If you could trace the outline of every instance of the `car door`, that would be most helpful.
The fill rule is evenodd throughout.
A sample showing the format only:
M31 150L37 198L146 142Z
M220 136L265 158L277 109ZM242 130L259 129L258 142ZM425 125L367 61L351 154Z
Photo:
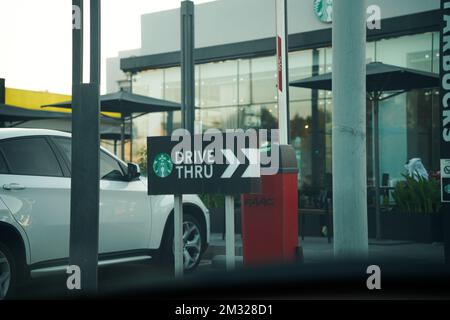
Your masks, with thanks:
M122 252L126 251L142 249L147 249L149 245L151 216L149 199L146 186L141 180L128 181L126 178L126 167L106 151L102 150L100 153L100 204L99 247L100 253ZM70 166L71 152L71 140L63 137L55 137L53 139L63 153Z
M64 175L64 169L47 137L32 136L5 140L0 141L0 152L7 166L7 174L0 175L0 196L15 218L25 231L30 245L31 263L64 258L68 256L69 243L70 201L70 178Z

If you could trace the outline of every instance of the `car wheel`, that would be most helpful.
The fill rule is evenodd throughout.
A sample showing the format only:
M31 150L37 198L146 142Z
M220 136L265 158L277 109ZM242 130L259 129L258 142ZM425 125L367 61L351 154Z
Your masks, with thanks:
M203 236L201 225L195 217L188 213L183 215L183 259L185 272L191 272L199 265L203 251L204 234ZM173 266L174 260L174 252L173 229L173 220L168 226L167 234L162 254L163 261L166 264Z
M3 243L0 243L0 300L6 299L12 296L16 281L16 276L15 262L13 256L8 249Z

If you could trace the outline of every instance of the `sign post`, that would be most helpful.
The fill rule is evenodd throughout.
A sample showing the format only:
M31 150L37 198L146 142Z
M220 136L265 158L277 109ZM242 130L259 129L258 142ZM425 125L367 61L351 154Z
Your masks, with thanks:
M450 75L450 50L448 44L448 38L450 35L450 0L441 0L441 11L442 15L441 19L440 46L440 64L441 86L440 90L441 100L441 143L440 147L441 161L441 195L442 209L444 224L445 262L450 265L450 83L449 79Z
M225 195L225 222L226 226L225 231L226 253L226 268L230 271L235 269L235 223L234 200L234 195Z
M194 134L194 120L195 114L194 110L195 98L195 84L194 39L194 4L191 0L186 0L181 3L180 13L181 19L181 87L182 111L182 123L184 128L188 130L191 134ZM182 193L174 195L175 206L174 215L174 253L175 275L180 278L183 274L184 269L183 252L183 218Z
M174 195L174 254L175 276L178 277L182 277L184 272L183 247L183 214L182 199L182 195Z
M148 195L185 194L225 194L226 216L226 263L228 271L235 268L235 246L234 195L241 193L257 193L261 191L261 171L259 151L250 141L243 131L238 133L218 133L214 135L205 134L192 136L185 131L185 135L161 137L148 137L147 143L148 147ZM182 270L178 269L182 262L182 249L183 243L180 225L182 205L180 196L175 196L175 227L176 241L175 251L176 275L182 274Z

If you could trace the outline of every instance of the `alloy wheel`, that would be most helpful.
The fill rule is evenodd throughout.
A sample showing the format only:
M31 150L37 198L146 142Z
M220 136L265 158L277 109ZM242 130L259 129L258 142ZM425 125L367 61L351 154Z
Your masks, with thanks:
M183 261L185 270L189 270L196 266L200 258L201 254L202 242L201 233L198 226L194 222L188 221L183 222ZM174 245L172 248L174 253Z
M11 267L9 262L5 254L1 251L0 252L0 300L1 300L5 299L10 287L11 271Z

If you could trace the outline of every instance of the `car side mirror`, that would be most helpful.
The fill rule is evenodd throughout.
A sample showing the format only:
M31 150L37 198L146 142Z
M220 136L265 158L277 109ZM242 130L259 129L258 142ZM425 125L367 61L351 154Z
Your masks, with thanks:
M129 181L132 181L140 177L141 173L139 165L132 163L128 163L128 166L127 177Z

